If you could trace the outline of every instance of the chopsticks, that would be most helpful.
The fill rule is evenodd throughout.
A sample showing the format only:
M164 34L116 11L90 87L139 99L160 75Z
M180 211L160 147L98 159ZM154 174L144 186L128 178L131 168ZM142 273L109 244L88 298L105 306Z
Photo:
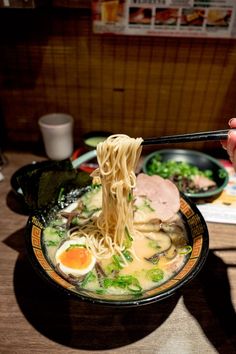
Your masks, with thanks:
M177 135L163 136L159 137L147 138L143 140L142 145L153 145L164 144L179 143L199 141L218 141L227 139L228 133L231 130L232 130L236 131L236 129L228 129L226 130L221 130L204 132L192 133L183 134ZM96 157L96 150L92 150L80 156L76 159L72 161L73 166L74 168L78 168L81 164L95 157Z
M157 145L161 144L182 143L186 142L207 141L215 141L226 140L228 135L229 130L236 130L236 129L225 129L227 130L222 130L210 131L204 132L190 133L175 135L157 137L149 138L145 138L142 143L142 145Z

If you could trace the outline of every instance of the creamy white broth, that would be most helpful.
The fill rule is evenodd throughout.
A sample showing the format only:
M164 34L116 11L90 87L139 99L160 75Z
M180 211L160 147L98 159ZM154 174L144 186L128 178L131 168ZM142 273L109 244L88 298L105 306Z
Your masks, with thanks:
M112 279L127 279L123 277L132 277L136 279L139 285L138 288L131 286L132 292L138 291L142 292L161 284L170 278L183 267L188 257L189 248L187 248L188 242L185 228L180 216L176 214L174 219L168 224L156 223L156 225L143 224L145 230L140 232L140 215L143 214L146 221L148 218L148 214L153 212L152 208L142 208L142 213L139 213L138 227L137 234L132 235L132 252L128 251L133 260L130 261L117 255L114 256L119 259L121 269L116 269L116 264L113 257L106 259L99 259L97 262L104 273L102 280L99 278L96 267L90 272L92 275L87 283L83 286L83 280L88 274L84 277L78 277L78 279L72 279L73 285L97 292L104 292L110 294L123 294L130 293L130 289L117 287L112 285L107 287L102 287L103 278ZM69 228L77 227L75 225L82 225L90 220L97 217L101 210L102 204L102 192L100 187L96 185L96 188L92 188L81 197L78 201L62 211L69 213L79 211L79 216L74 217L73 221ZM62 276L71 281L70 275L62 273L57 267L55 259L55 255L59 247L68 237L65 226L68 220L59 213L55 219L45 228L43 239L47 256L50 261ZM153 281L150 272L160 272L161 276ZM136 206L134 209L134 219L139 210ZM156 260L154 256L154 264L150 259L159 252Z

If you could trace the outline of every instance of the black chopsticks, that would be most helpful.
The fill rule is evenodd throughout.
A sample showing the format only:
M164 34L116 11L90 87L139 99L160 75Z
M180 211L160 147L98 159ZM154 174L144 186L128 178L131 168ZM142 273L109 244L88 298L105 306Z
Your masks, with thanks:
M215 141L226 140L228 135L229 130L236 130L236 129L228 129L226 130L220 130L203 132L191 133L182 134L178 135L162 136L160 137L146 138L143 140L142 145L154 145L165 144L178 143L204 141Z

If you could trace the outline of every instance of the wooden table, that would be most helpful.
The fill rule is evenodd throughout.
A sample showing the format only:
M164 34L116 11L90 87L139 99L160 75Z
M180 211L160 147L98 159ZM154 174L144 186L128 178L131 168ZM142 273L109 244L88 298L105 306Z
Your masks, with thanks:
M209 223L210 251L206 264L198 276L187 285L177 294L161 302L136 308L119 309L89 304L74 300L58 293L41 279L32 268L26 254L24 242L24 230L28 217L23 213L21 204L17 201L10 188L10 177L20 167L35 160L39 161L43 159L28 153L5 153L10 163L2 170L5 178L0 184L0 201L1 205L0 234L1 241L0 262L0 310L0 353L7 353L87 353L137 353L146 354L159 353L163 354L222 353L232 354L236 352L236 320L235 316L236 300L236 225L217 224Z

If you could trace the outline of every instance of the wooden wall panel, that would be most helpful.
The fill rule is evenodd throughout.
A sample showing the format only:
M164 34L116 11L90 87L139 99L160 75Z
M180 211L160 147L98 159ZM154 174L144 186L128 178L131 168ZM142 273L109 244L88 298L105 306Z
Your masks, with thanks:
M42 114L58 111L68 112L75 117L75 141L78 142L82 134L92 130L107 130L114 133L126 133L132 136L149 136L226 128L228 119L236 114L236 90L235 79L236 57L236 40L139 37L96 35L92 33L90 11L78 9L53 9L48 10L16 11L0 12L0 105L5 127L6 141L8 145L31 146L37 143L40 137L37 121ZM203 149L207 144L199 143L196 148ZM8 23L15 23L11 28ZM4 28L9 28L7 33Z

